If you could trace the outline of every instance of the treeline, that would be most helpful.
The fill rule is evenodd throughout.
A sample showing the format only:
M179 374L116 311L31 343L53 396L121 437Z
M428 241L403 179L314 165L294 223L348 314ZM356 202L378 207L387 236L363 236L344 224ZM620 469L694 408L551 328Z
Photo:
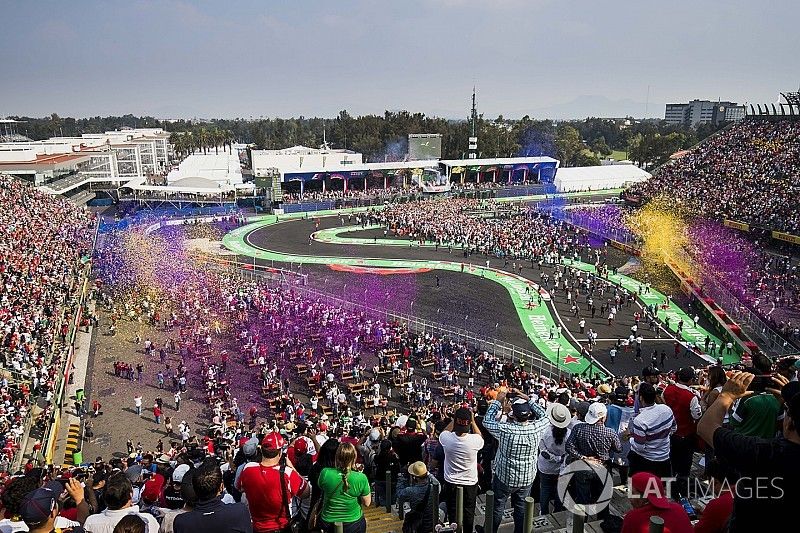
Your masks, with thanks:
M368 161L401 160L407 152L407 134L412 133L438 133L442 135L442 155L446 158L465 158L472 125L466 120L451 120L403 111L373 115L353 116L344 110L334 119L313 118L233 119L163 121L155 118L127 115L120 117L96 117L77 119L54 114L46 118L10 117L25 121L18 131L34 140L55 136L75 136L84 133L96 133L126 127L161 127L168 131L189 134L171 136L179 153L204 150L234 142L254 144L258 148L275 149L298 145L317 147L325 140L331 148L345 148L363 153ZM570 121L535 120L527 116L513 120L501 116L491 120L480 115L477 126L479 157L538 156L556 156L566 166L599 164L599 158L610 155L613 151L624 152L627 157L642 165L649 166L660 164L676 151L693 145L718 129L705 125L695 129L667 126L664 121L648 120L590 118Z

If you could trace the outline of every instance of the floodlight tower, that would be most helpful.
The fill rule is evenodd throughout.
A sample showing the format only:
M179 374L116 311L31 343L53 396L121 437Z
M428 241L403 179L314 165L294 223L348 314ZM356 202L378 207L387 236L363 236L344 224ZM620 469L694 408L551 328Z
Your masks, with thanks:
M477 159L477 126L478 116L476 106L476 91L474 86L473 88L471 118L471 135L469 138L469 159Z

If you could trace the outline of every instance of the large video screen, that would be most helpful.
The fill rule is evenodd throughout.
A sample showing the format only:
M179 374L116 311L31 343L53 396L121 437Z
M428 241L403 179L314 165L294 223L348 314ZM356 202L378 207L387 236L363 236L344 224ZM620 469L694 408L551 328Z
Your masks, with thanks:
M442 150L441 134L409 134L409 160L423 160L440 159Z

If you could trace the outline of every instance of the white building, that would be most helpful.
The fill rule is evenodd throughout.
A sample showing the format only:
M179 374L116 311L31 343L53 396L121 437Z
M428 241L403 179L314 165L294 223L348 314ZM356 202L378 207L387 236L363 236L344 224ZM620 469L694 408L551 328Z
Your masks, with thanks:
M288 173L316 172L362 164L363 160L362 154L348 150L334 149L318 149L300 146L277 150L251 150L251 163L254 177L272 176L276 172L282 176Z
M632 164L618 164L614 165L579 167L563 167L558 169L554 183L558 192L569 192L610 189L620 188L628 184L643 181L650 178L651 174Z
M169 146L168 142L169 134L160 128L144 128L140 129L127 129L96 134L85 134L79 137L55 137L39 141L32 141L0 143L0 171L25 179L46 192L65 195L85 201L95 196L88 191L93 188L117 187L131 179L146 178L165 173L168 163Z

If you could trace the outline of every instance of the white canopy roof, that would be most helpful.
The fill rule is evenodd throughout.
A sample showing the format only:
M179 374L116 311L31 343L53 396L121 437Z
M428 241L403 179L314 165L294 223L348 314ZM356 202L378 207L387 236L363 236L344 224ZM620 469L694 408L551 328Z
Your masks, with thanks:
M558 191L562 192L581 191L590 189L595 190L619 188L626 184L643 181L650 178L651 174L631 164L579 167L562 167L558 169L554 182Z

